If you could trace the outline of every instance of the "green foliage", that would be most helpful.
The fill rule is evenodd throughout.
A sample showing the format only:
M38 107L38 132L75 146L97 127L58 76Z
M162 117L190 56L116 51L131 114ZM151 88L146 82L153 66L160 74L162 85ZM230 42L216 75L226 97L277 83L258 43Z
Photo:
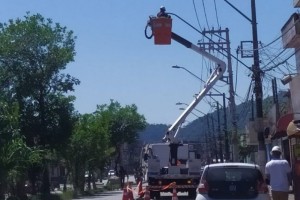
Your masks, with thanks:
M41 155L43 158L43 165L47 163L52 156L48 156L50 151L54 152L63 153L68 140L72 132L75 112L73 106L74 97L70 96L65 96L67 92L74 90L74 86L81 82L68 74L60 73L65 70L68 63L74 61L75 51L75 38L72 31L68 31L66 27L62 27L59 23L55 23L50 19L46 19L39 14L31 15L28 12L23 19L10 20L6 23L0 23L0 87L1 91L0 98L0 147L3 147L0 156L4 159L1 165L10 166L10 171L6 174L15 179L21 174L25 174L24 170L32 166L42 169L39 161ZM15 135L25 136L20 140L16 140ZM34 177L38 176L38 171L30 170L37 174L30 174ZM43 154L36 153L40 149L44 149ZM45 178L44 184L47 189L47 178ZM0 170L0 175L5 173Z
M45 152L36 148L31 148L26 145L22 137L15 137L0 148L0 162L1 172L0 176L2 184L2 187L11 188L15 188L18 182L23 180L27 173L27 169L30 167L41 163L43 155Z
M103 105L97 106L96 114L103 116L108 122L109 126L110 138L110 143L115 149L116 158L115 160L116 164L120 163L120 156L121 146L125 143L131 144L135 142L139 136L139 132L145 129L146 125L146 121L144 116L139 114L136 105L127 105L123 108L117 101L111 100L109 105L105 104Z
M51 194L51 195L50 199L53 200L72 200L74 196L73 193L73 191L67 191L65 192L64 192L60 194Z
M130 144L137 140L139 131L144 130L146 126L146 121L143 115L140 115L137 110L137 106L133 104L134 105L127 105L123 108L118 102L111 100L111 103L108 105L105 104L97 107L96 113L101 113L108 118L110 127L111 138L110 140L114 146L118 146L126 142Z
M75 183L75 187L79 189L83 192L83 186L81 183L85 181L81 179L85 178L84 177L85 171L92 171L98 168L104 167L105 164L113 149L109 145L109 125L107 120L100 115L96 114L85 114L81 116L77 122L70 142L69 157L70 162L73 167L73 172Z
M105 189L109 190L112 191L110 190L115 190L120 188L120 181L117 177L116 179L109 179L105 187Z

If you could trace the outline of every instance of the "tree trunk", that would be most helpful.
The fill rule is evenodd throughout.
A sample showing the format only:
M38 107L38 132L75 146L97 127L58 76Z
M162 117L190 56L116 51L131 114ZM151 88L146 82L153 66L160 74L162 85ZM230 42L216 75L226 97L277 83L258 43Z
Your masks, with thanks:
M0 200L4 200L5 198L5 187L3 183L4 182L0 182Z
M16 187L16 196L21 200L28 200L28 198L26 194L25 187L25 181L23 177L21 180L17 182Z
M28 190L30 191L26 191L33 195L36 195L37 194L36 181L37 181L36 178L38 171L40 171L39 168L38 168L34 166L32 167L30 167L28 171L28 173L30 185L28 185Z
M43 176L42 189L42 200L50 200L50 186L49 173L48 168L46 165L45 168L43 172Z

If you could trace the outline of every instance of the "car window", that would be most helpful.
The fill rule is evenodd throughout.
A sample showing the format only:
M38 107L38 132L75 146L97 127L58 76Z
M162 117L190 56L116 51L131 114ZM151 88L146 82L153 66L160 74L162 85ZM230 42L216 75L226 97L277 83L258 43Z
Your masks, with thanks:
M262 180L262 176L259 170L250 168L210 168L207 173L207 180L210 181L239 181L243 180L250 181Z
M209 190L208 195L212 198L222 199L224 198L237 199L250 198L254 198L258 195L257 186L258 181L264 181L261 172L257 169L253 168L231 167L213 167L207 169L206 174L206 178L208 185Z

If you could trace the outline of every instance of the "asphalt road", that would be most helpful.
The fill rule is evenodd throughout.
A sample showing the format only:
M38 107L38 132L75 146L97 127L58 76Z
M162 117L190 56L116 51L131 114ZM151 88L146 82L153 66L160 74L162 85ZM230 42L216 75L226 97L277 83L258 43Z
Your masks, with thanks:
M90 197L82 197L75 200L103 200L101 199L110 200L122 200L123 196L123 191L119 190L117 190L115 191L103 192L103 193ZM178 193L178 199L181 200L196 200L187 197L187 193ZM171 200L172 198L172 194L168 194L162 193L160 200ZM136 195L134 195L134 199L138 199L138 196Z
M103 200L101 199L110 200L122 200L123 198L123 190L118 189L120 190L109 191L98 194L93 196L85 197L81 197L75 200ZM193 200L195 199L188 198L187 193L178 193L177 195L179 200ZM170 193L161 193L161 197L160 200L171 200L172 198L172 194ZM138 199L139 198L138 193L138 189L136 185L135 184L132 186L134 197L134 199ZM134 180L134 176L129 176L129 179L127 180L126 178L126 182L127 181L135 183ZM106 185L107 181L108 180L103 180L103 185ZM143 184L143 189L145 186L145 184Z

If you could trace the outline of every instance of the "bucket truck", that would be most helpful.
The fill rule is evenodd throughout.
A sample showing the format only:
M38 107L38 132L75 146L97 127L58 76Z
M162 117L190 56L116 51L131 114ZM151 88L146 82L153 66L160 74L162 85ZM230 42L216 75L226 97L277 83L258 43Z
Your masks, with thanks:
M171 31L172 23L172 19L169 17L150 17L145 30L145 34L148 39L152 38L153 35L155 44L170 44L171 39L200 54L216 64L215 68L206 82L204 87L182 113L168 129L164 137L162 143L150 144L146 145L143 150L144 154L142 163L146 169L147 180L150 191L150 197L160 199L160 192L172 192L172 186L175 181L177 192L188 192L189 197L196 197L196 188L197 188L201 174L201 161L197 156L192 144L182 144L176 137L181 125L196 106L205 96L215 84L219 80L221 79L226 69L226 63L173 32ZM152 31L152 35L147 37L147 28L150 27Z

